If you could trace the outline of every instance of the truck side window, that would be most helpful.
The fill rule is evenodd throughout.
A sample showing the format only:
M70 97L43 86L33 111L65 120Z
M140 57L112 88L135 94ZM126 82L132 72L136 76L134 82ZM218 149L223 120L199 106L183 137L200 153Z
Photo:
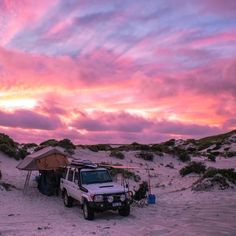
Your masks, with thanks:
M68 176L68 180L71 181L73 181L73 171L71 170L69 170Z
M66 172L67 174L66 170L64 170L62 175L62 179L63 177L65 180L66 176Z

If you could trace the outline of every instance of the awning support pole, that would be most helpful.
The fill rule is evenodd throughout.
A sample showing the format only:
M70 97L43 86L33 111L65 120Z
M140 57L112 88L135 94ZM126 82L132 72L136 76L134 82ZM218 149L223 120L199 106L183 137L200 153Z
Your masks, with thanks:
M30 178L32 171L28 171L25 182L24 187L23 193L26 194L29 184Z

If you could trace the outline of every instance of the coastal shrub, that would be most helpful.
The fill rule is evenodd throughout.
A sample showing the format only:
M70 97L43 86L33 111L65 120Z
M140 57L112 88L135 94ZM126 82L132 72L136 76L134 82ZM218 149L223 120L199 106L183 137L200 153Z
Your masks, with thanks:
M8 146L15 148L17 148L17 143L7 135L3 133L0 133L0 144L6 144Z
M219 169L211 167L207 169L203 176L203 178L211 178L218 174L222 175L224 177L229 181L235 184L236 184L236 173L233 168L227 169Z
M10 157L11 157L15 158L17 153L17 151L15 147L5 144L7 143L4 143L0 144L0 151L1 151Z
M231 157L235 157L236 156L236 152L227 152L226 155L226 157L231 158Z
M206 166L201 162L197 162L193 161L189 163L190 164L182 168L179 172L181 176L185 176L191 173L195 173L200 174L205 172L206 170Z
M214 150L219 150L221 147L221 143L216 143L215 147L211 149Z
M136 142L132 142L134 143L122 145L117 148L116 149L120 151L137 151L139 150L144 151L148 151L152 148L148 145L144 144L140 144Z
M51 146L53 147L58 146L64 148L66 152L68 152L70 154L74 154L74 149L75 151L76 147L72 142L71 140L67 139L63 139L59 141L58 141L54 139L50 139L41 143L40 144L38 147L36 147L34 151L38 151L46 147Z
M112 149L112 147L108 144L99 144L95 145L87 145L87 148L90 150L94 152L103 151L108 151Z
M10 157L16 158L17 150L17 143L7 135L3 133L0 133L0 151L4 153Z
M134 150L141 150L146 151L150 150L150 146L145 144L140 144L136 142L135 142L131 144L131 149Z
M197 143L197 147L198 151L199 151L209 148L212 144L212 142L202 141Z
M19 149L16 156L16 159L21 160L19 159L24 159L26 156L30 154L27 150L27 149L23 147L24 148Z
M122 152L114 150L112 152L111 150L110 156L113 157L120 159L124 159L125 157L125 156Z
M67 139L62 139L64 140L60 140L57 145L67 150L72 150L76 149L76 147L72 142L71 140Z
M177 157L178 155L179 160L183 161L181 162L186 162L191 160L190 156L186 150L178 147L174 149L174 153Z
M209 153L207 156L208 160L214 162L216 161L216 157L214 153Z
M57 146L58 145L58 141L54 139L50 139L45 141L41 143L40 142L40 146Z
M198 150L194 147L188 147L187 150L187 152L192 153L196 152Z
M154 157L154 154L151 152L145 152L144 151L137 153L135 156L138 158L140 158L147 161L153 161Z
M35 148L38 146L36 143L25 143L27 144L23 144L23 147L24 149Z
M163 152L163 150L162 145L158 144L153 144L150 149L152 150L150 151L157 152Z
M48 146L39 146L35 148L34 151L36 152Z
M213 154L215 156L219 156L221 153L219 151L215 151L210 153Z
M163 143L163 145L170 146L174 146L175 144L175 139L171 139Z
M162 144L154 144L150 146L150 151L155 153L160 156L164 156L164 152L165 153L171 154L173 151L172 152L172 147L170 147L166 145Z
M215 187L221 190L224 190L230 188L235 188L236 182L236 171L235 173L234 169L218 169L210 167L209 167L204 174L202 178L195 183L194 184L192 187L192 190L199 191L207 191L215 188Z

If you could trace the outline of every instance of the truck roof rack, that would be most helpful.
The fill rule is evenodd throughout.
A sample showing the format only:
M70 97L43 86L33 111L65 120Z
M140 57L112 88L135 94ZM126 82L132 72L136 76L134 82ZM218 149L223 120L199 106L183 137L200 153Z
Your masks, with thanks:
M98 166L98 165L94 163L89 160L77 161L79 160L72 160L72 163L71 161L70 166L84 168L97 168Z

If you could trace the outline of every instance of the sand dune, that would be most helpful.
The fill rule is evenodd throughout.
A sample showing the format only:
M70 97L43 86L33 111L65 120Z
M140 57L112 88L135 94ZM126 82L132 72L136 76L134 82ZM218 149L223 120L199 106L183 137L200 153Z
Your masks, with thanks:
M14 185L17 187L11 191L0 190L0 235L8 236L55 235L133 235L157 235L172 236L185 235L189 236L194 235L217 235L221 236L228 235L232 236L236 235L236 194L235 190L228 190L224 191L216 190L208 192L192 192L189 187L198 177L194 175L187 176L183 178L179 175L178 171L184 164L170 157L157 158L146 165L154 167L153 176L151 179L153 190L157 197L157 204L146 206L142 208L136 207L132 207L130 217L124 218L113 212L108 212L97 214L96 219L92 222L84 220L81 209L77 205L70 209L65 208L60 197L48 197L41 194L37 191L36 184L32 177L28 194L24 196L22 190L26 173L16 169L17 161L0 154L0 166L3 176L1 180ZM95 153L85 149L77 149L75 156L76 158L117 162L117 160L112 158L105 152L101 152ZM119 160L122 164L137 165L142 167L146 162L134 157L134 152L127 152L125 160ZM235 167L235 161L233 157L232 159L219 159L214 165L228 167ZM143 179L148 178L145 169L140 167L139 174ZM171 161L174 165L174 169L169 168L164 166ZM180 191L183 187L188 189ZM133 160L131 164L129 160Z

